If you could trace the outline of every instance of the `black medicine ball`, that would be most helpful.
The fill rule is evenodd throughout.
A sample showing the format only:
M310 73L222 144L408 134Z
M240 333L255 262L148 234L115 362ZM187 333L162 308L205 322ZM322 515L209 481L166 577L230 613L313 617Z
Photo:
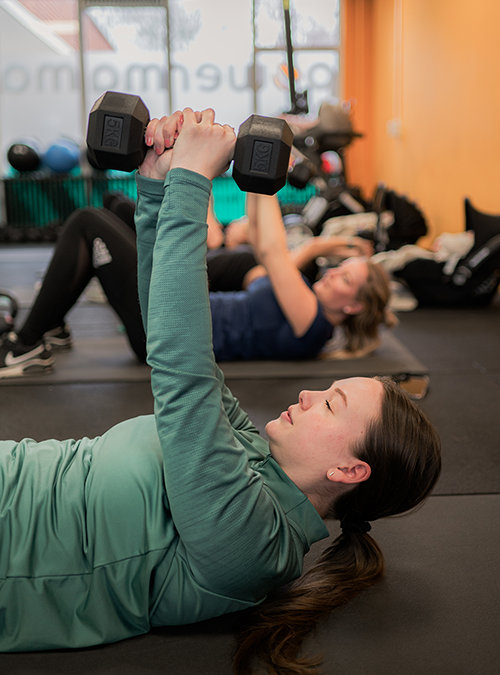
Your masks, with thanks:
M33 147L24 143L14 143L9 149L7 155L8 161L13 168L21 172L29 172L37 170L39 168L41 161L41 157L37 150Z

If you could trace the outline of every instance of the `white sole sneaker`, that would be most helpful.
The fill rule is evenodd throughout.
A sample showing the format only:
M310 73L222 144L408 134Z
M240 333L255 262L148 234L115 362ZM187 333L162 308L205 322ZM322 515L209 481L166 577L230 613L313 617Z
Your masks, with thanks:
M41 359L33 358L26 362L10 366L4 367L0 369L0 379L4 379L12 377L21 377L25 375L28 375L51 371L55 359L51 357L48 359Z

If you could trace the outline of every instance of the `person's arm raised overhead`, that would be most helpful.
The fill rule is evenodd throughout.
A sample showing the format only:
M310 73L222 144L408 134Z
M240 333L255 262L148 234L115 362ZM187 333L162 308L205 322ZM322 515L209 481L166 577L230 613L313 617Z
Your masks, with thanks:
M258 474L249 466L249 457L257 455L260 461L267 457L268 449L224 385L213 355L206 264L206 218L212 179L225 169L233 154L235 137L232 128L213 124L213 111L203 111L200 117L187 108L183 113L183 125L173 149L169 171L163 184L165 192L157 223L149 289L149 307L147 319L148 361L152 368L152 387L155 398L155 413L164 462L165 487L169 506L180 540L178 549L179 563L193 583L214 593L247 601L258 601L269 590L270 578L279 583L300 573L302 550L297 553L292 542L294 538L283 511ZM138 175L139 191L149 178Z
M147 125L145 140L150 149L138 171L137 180L138 186L136 208L134 217L137 236L138 260L138 290L142 316L145 329L147 329L147 323L150 281L154 243L156 239L156 225L159 211L164 195L164 187L163 182L170 168L173 145L182 126L182 114L178 111L169 117L164 117L160 120L154 119Z
M258 257L269 276L275 296L296 337L301 337L307 332L316 317L318 309L318 302L316 296L306 283L293 260L287 247L286 236L279 203L275 196L258 195L249 193L247 199L247 210L249 221L249 230L257 252Z

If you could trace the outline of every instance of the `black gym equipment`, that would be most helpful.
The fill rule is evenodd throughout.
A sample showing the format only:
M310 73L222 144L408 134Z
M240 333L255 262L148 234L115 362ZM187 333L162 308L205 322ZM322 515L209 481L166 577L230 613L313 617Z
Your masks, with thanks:
M136 169L142 162L147 150L144 140L145 129L150 119L149 111L139 96L110 91L102 95L94 104L90 113L87 136L88 156L92 166L104 170L112 169L130 172ZM240 127L235 148L232 175L239 188L243 191L273 195L286 184L290 154L293 140L293 132L285 120L275 118L252 115Z
M28 142L18 142L11 145L7 153L7 160L14 169L21 172L31 172L36 171L40 167L42 159L39 150Z
M334 151L339 155L342 165L341 175L335 177L335 185L347 186L344 157L344 151L354 138L361 138L362 134L355 132L352 126L349 110L341 105L333 105L324 101L319 108L317 122L310 128L295 134L294 141L294 151L301 154L309 162L299 161L289 175L289 182L300 189L306 186L308 182L316 177L321 177L327 185L331 183L330 178L322 169L322 154L329 151Z
M405 283L422 306L459 307L481 307L488 306L496 296L500 283L500 214L492 214L479 211L467 197L464 201L465 209L465 230L474 232L474 244L471 250L458 262L454 272L450 276L444 273L444 262L422 259L411 261L403 269L395 271L394 275Z

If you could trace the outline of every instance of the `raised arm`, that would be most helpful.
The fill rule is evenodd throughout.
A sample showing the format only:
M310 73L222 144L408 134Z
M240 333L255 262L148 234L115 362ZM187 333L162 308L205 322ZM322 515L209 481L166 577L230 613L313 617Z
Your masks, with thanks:
M249 221L249 233L251 240L255 247L258 257L269 276L276 298L296 337L301 337L307 332L317 315L318 303L316 296L304 280L289 252L279 203L276 197L249 193L247 199L247 213Z
M138 184L136 208L134 217L137 236L138 258L138 291L142 317L145 330L147 329L150 281L158 215L164 195L164 189L163 182L170 168L173 144L182 126L182 114L178 111L168 118L153 119L147 127L145 140L150 149L138 171Z
M164 474L168 503L180 540L178 555L195 582L221 594L240 593L244 586L246 598L258 600L267 591L265 570L272 567L274 578L288 579L300 569L300 559L290 547L293 537L284 512L249 461L270 461L267 443L257 435L227 388L222 384L212 351L210 313L205 259L206 249L206 217L210 192L210 179L223 169L232 150L235 135L212 124L196 123L194 117L184 111L187 118L173 150L170 170L163 185L164 196L158 217L152 263L147 324L148 360L151 366L157 428L164 459ZM151 179L138 175L138 189ZM306 498L299 493L300 504Z
M150 282L158 216L165 192L164 180L170 168L173 145L182 127L183 118L180 112L176 112L170 118L153 119L148 126L146 134L146 144L152 148L137 173L137 204L135 214L135 219L137 234L138 256L139 296L144 325L147 329ZM256 433L256 429L224 383L223 373L216 367L216 373L223 396L223 403L233 428ZM207 245L210 237L210 207L208 213L208 230Z

